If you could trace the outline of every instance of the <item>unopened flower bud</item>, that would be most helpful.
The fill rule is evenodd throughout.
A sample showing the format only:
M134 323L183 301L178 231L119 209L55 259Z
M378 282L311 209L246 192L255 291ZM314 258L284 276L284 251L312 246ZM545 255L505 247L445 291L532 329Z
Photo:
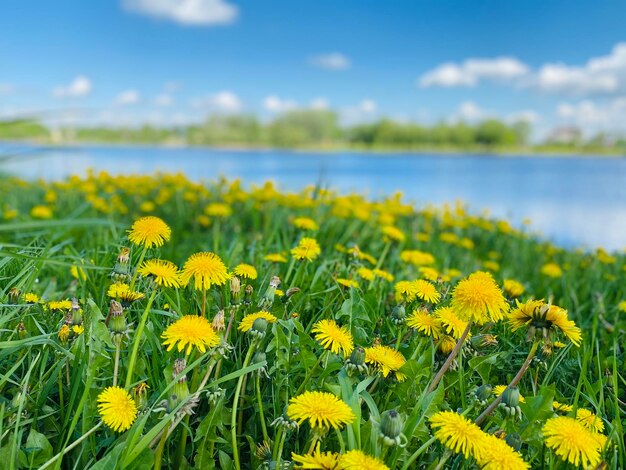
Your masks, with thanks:
M130 249L126 247L123 247L118 255L116 262L111 274L112 279L117 282L123 282L130 278Z
M366 356L364 348L360 346L356 346L353 350L351 354L347 360L346 358L345 364L346 370L349 375L353 375L357 373L364 374L368 372L368 367L365 361Z
M123 306L117 301L112 299L110 303L109 314L109 328L112 333L120 335L126 333L127 329L127 326Z
M17 287L12 287L9 291L8 293L8 297L10 301L10 302L14 303L17 302L21 294L21 292Z
M266 362L267 359L266 354L265 352L259 351L255 353L252 359L252 363L255 364Z
M250 285L246 285L245 291L244 302L244 303L248 304L248 305L252 303L252 297L254 290L254 288Z
M293 295L301 291L302 290L298 287L292 287L288 289L287 290L281 298L282 303L287 303Z
M237 276L233 276L230 280L231 303L233 305L238 305L241 301L241 284L240 280Z
M24 322L20 321L17 325L16 328L19 340L20 339L26 339L28 336L28 332L25 326Z
M269 325L268 321L263 318L258 318L254 320L254 321L249 333L255 337L262 338L265 334Z
M75 297L71 299L71 304L72 324L74 325L78 325L82 324L83 320L82 310L78 301Z
M394 324L398 325L403 324L406 320L406 312L404 304L400 304L395 306L392 310L391 315L391 320Z
M187 383L187 378L185 374L181 375L187 366L186 361L183 357L182 359L175 359L172 370L172 378L174 379L178 378L172 389L172 393L170 396L169 403L170 409L175 408L182 400L186 399L189 394L189 389Z
M404 428L404 423L401 416L397 411L392 409L384 412L381 416L380 430L379 437L386 446L402 445L403 437L402 432Z
M489 384L483 384L474 391L474 396L479 403L483 406L487 404L490 399L492 395L493 389Z
M59 340L60 340L62 344L66 344L69 338L70 333L70 329L68 325L67 324L63 324L60 329L58 333Z
M258 307L263 309L267 309L273 304L276 292L276 290L280 284L280 280L278 276L273 276L270 281L267 289L264 294L259 300Z
M520 398L520 393L518 387L508 387L502 394L502 398L501 402L499 406L502 407L509 416L521 415L521 410L519 406Z
M477 334L479 335L472 336L470 340L471 344L474 349L479 350L488 347L497 345L498 341L496 336L491 334Z
M140 382L137 386L133 387L132 391L132 395L137 405L138 409L142 409L146 406L147 402L147 391L149 387L145 382Z
M225 315L224 310L221 310L217 312L217 313L214 317L212 322L212 326L215 331L219 332L225 330Z

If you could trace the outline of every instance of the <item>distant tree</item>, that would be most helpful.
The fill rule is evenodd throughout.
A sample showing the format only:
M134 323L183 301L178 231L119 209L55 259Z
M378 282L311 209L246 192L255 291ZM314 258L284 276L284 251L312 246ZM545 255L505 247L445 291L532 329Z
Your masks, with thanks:
M490 119L482 122L476 127L475 136L476 143L491 146L513 145L518 143L518 137L514 130L499 121L494 119Z
M322 144L329 143L337 139L340 135L340 131L338 125L337 115L332 111L320 110L294 110L286 113L280 116L270 123L268 127L268 134L271 143L279 147L301 146L315 144Z

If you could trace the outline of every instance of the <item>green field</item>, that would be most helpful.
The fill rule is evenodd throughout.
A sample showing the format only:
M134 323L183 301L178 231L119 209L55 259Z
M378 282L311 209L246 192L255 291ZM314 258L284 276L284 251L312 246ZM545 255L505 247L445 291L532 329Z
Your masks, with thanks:
M625 254L564 250L500 221L478 216L463 207L416 208L404 203L400 194L376 202L313 187L289 194L271 185L245 187L240 181L191 182L182 175L112 176L102 173L50 183L3 178L0 187L0 454L2 468L143 468L501 469L626 468L623 434L626 404L625 364L626 260Z

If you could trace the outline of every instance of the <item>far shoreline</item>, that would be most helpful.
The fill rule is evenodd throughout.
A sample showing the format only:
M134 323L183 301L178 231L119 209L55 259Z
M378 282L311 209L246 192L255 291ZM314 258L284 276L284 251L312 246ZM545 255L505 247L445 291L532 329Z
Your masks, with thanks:
M334 155L345 153L379 156L410 155L416 156L437 155L457 157L461 158L465 156L504 158L586 158L590 159L607 158L626 158L626 153L610 149L603 151L588 151L572 149L539 150L533 147L499 148L448 148L436 147L408 148L404 149L396 148L352 146L340 146L278 147L258 145L231 145L227 144L205 145L199 145L183 143L129 142L79 141L55 142L39 141L35 139L11 140L0 139L0 143L31 146L43 149L75 149L83 147L142 148L150 148L164 150L188 149L193 150L209 150L229 152L270 152L304 154L312 153Z

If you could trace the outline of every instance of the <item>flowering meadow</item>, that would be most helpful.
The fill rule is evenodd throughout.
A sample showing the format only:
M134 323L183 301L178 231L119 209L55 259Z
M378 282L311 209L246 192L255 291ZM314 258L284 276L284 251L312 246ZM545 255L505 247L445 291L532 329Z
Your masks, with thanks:
M205 469L508 469L626 469L623 433L626 405L625 365L626 257L622 254L565 250L499 220L467 211L463 206L415 208L398 194L377 201L312 186L298 193L281 192L275 185L245 186L239 181L193 182L181 175L117 176L101 173L54 182L27 182L5 176L0 182L0 453L1 468L110 469L186 468Z

